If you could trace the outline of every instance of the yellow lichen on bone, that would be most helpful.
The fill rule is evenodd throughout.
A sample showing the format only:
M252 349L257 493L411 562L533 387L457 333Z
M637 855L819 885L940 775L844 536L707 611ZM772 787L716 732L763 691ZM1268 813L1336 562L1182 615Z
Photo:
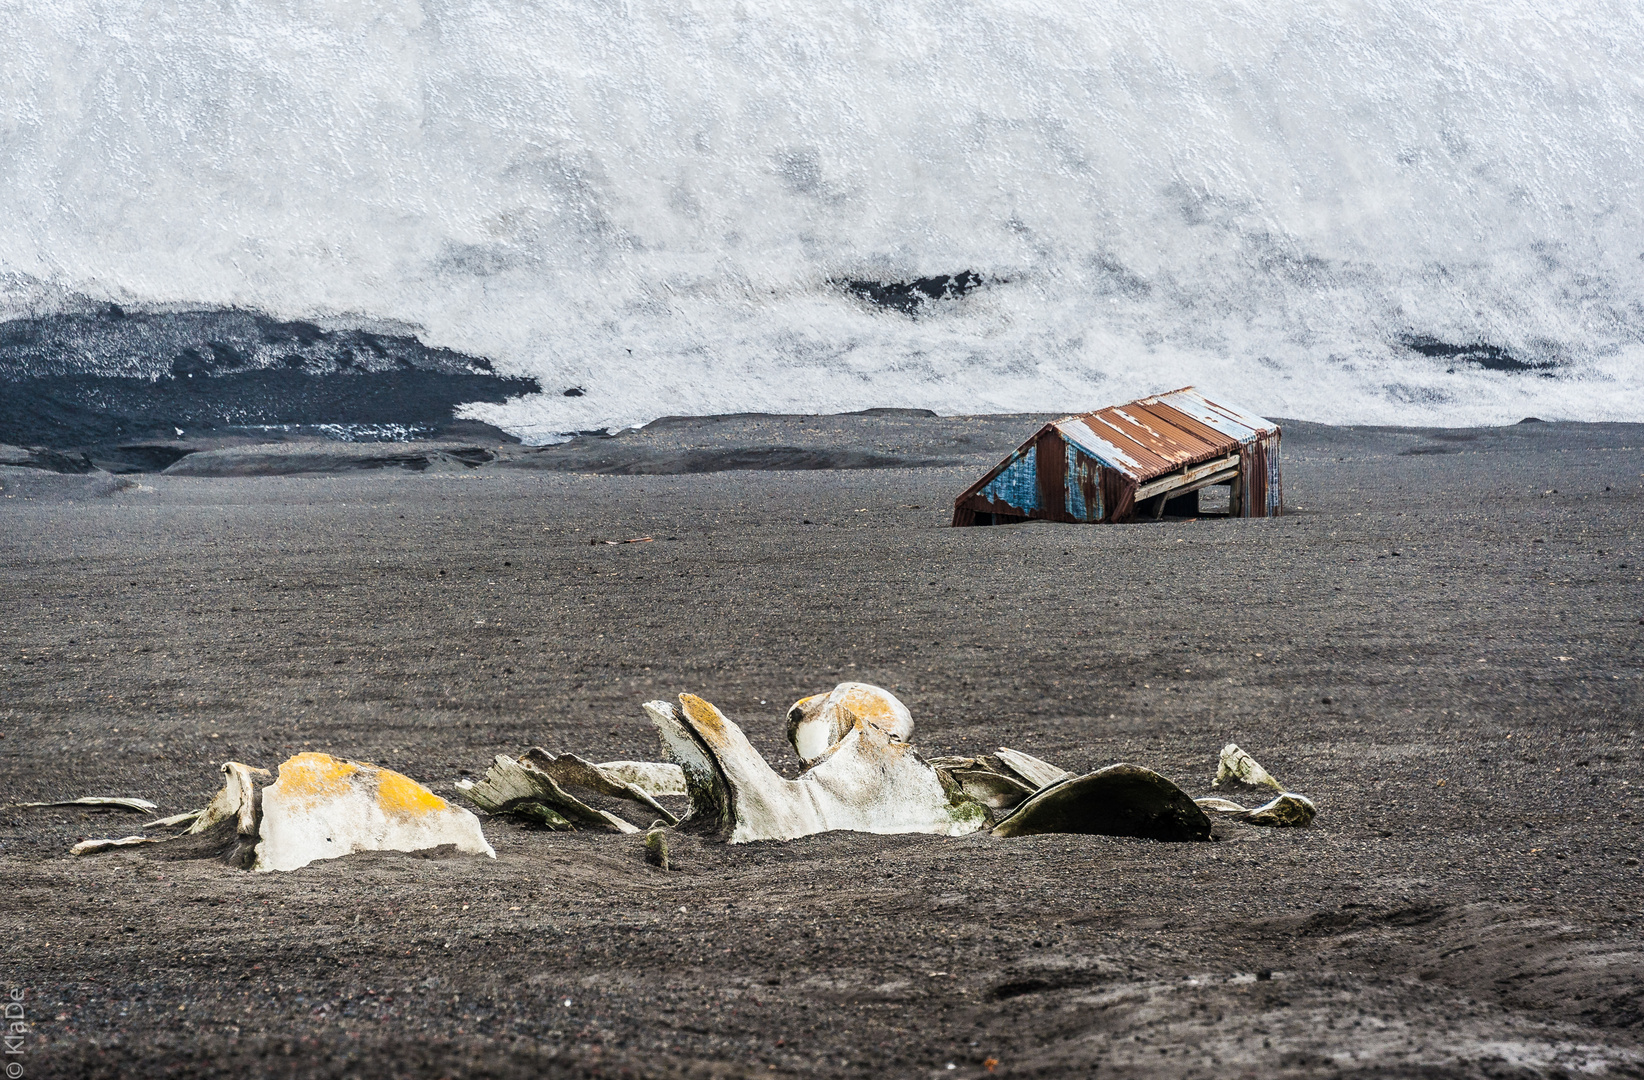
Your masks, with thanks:
M693 694L683 693L678 697L683 710L700 737L714 749L724 749L735 744L726 731L726 720L716 707Z
M839 684L829 693L808 696L794 703L788 711L788 738L804 765L809 768L824 758L830 749L844 740L858 721L881 731L899 742L911 741L913 726L912 716L903 703L883 688L863 683L847 682Z
M359 771L359 764L316 752L305 752L293 756L280 766L279 784L286 798L316 801L333 799L351 790L351 780Z
M412 779L374 765L338 759L320 753L302 753L281 764L277 781L263 790L260 835L254 870L294 870L317 860L333 858L359 851L416 851L453 844L459 851L496 857L473 814L442 799Z
M837 700L838 707L851 713L866 723L870 723L889 733L895 734L900 720L900 713L897 707L900 703L879 688L861 684L852 684Z
M448 809L448 803L415 781L398 773L388 770L380 770L378 781L378 804L385 814L408 816L419 816Z

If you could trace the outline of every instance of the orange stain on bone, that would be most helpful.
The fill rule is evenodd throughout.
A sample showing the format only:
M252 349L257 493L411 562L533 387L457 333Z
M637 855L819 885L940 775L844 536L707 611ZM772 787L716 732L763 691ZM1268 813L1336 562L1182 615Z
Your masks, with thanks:
M378 805L385 813L406 816L417 816L446 809L447 802L415 781L401 774L388 770L379 770L378 787Z
M359 766L352 762L313 752L306 752L291 757L280 766L279 787L283 793L293 798L313 801L336 798L347 793L351 786L350 780L359 770Z
M839 701L840 708L858 719L888 732L894 730L898 717L890 698L882 692L875 692L876 688L851 688Z
M446 801L408 777L393 771L313 752L306 752L293 756L280 766L279 789L290 798L302 800L310 805L343 797L364 783L375 779L377 805L384 813L404 817L412 817L447 809Z
M689 694L680 694L679 698L683 712L700 737L716 748L727 748L732 745L725 728L725 719L717 708L699 697Z

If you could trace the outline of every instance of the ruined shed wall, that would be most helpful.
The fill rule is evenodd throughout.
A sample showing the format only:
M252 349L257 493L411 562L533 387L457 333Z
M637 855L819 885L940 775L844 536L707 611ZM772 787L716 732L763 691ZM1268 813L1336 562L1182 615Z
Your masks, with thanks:
M1277 517L1283 513L1282 478L1280 463L1280 433L1276 432L1256 439L1240 447L1239 479L1243 495L1239 511L1242 517Z
M1026 519L1081 523L1129 519L1136 482L1068 441L1054 425L1048 425L955 500L954 526L977 525L977 515L994 515L992 519ZM1115 518L1110 511L1118 509L1122 516Z

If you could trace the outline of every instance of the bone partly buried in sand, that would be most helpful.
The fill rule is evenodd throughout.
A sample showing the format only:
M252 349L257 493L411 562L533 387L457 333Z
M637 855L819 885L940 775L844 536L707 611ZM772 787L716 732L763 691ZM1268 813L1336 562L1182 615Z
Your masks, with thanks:
M679 825L717 834L732 843L791 839L828 831L962 835L986 830L1001 838L1047 833L1083 833L1178 841L1211 839L1211 813L1258 826L1306 826L1317 812L1310 799L1291 793L1234 743L1223 749L1216 784L1229 780L1272 788L1279 796L1253 810L1217 796L1194 800L1168 779L1148 769L1123 762L1080 776L1010 747L988 755L923 759L912 746L912 714L891 692L867 684L843 683L830 692L801 699L789 711L788 735L806 766L796 779L783 778L758 753L738 726L710 703L694 695L644 704L673 762L594 762L533 747L516 759L499 754L480 782L458 781L458 789L485 813L514 815L561 830L592 828L637 835L642 827L596 802L617 802L643 812L629 815L652 822L645 845L651 862L667 867L665 828ZM288 758L271 785L269 772L236 762L223 764L224 786L204 809L150 823L170 826L191 823L184 836L226 832L226 862L258 870L289 870L359 851L417 851L443 847L496 857L476 817L400 773L315 752ZM74 855L154 842L162 839L136 836L81 842ZM682 820L657 800L681 795L690 805Z
M304 753L283 762L277 782L263 790L260 836L254 870L294 870L315 861L363 851L419 851L453 844L459 852L496 857L472 812L451 805L417 782L397 772L315 753Z
M1171 781L1148 769L1122 762L1080 777L1023 752L1002 747L993 755L924 759L912 748L913 717L890 691L852 681L797 702L789 709L787 735L805 768L795 780L782 777L761 756L734 722L701 697L683 693L676 702L652 701L643 706L661 735L664 751L675 763L610 763L601 767L533 748L517 760L499 755L480 783L458 783L466 796L488 813L508 813L564 829L591 827L638 833L640 826L570 794L570 788L643 802L632 794L613 790L596 770L633 769L627 778L650 796L685 793L690 803L681 826L722 836L731 843L790 839L827 831L960 835L985 830L1002 837L1054 832L1134 836L1169 841L1210 839L1212 813L1260 825L1306 825L1313 815L1310 801L1284 792L1264 771L1260 773L1281 795L1255 811L1223 799L1193 800ZM562 770L567 760L596 773L573 775Z
M1245 751L1233 743L1229 743L1221 750L1217 774L1212 783L1212 787L1221 787L1225 784L1242 784L1253 788L1265 787L1278 792L1277 798L1250 810L1231 800L1213 797L1201 798L1195 801L1205 810L1252 824L1267 826L1307 826L1316 814L1316 807L1309 798L1286 791L1282 784Z
M313 862L363 851L419 851L451 845L459 852L496 857L476 818L469 810L451 805L411 778L387 769L317 753L301 753L281 764L278 779L264 786L271 773L235 761L223 764L224 786L203 810L162 820L176 824L191 820L191 827L177 837L87 841L74 847L72 854L89 854L113 847L229 832L226 861L260 871L292 871Z

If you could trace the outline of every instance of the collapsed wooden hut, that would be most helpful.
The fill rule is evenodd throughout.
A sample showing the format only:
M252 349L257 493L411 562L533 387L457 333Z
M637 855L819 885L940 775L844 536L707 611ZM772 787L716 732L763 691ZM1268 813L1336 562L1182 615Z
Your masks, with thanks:
M1144 518L1197 515L1201 490L1216 485L1229 486L1227 515L1235 517L1272 517L1282 513L1279 426L1246 410L1208 400L1192 386L1166 393L1057 420L1045 426L955 500L953 526L1009 524L1033 519L1066 522L1126 522Z

